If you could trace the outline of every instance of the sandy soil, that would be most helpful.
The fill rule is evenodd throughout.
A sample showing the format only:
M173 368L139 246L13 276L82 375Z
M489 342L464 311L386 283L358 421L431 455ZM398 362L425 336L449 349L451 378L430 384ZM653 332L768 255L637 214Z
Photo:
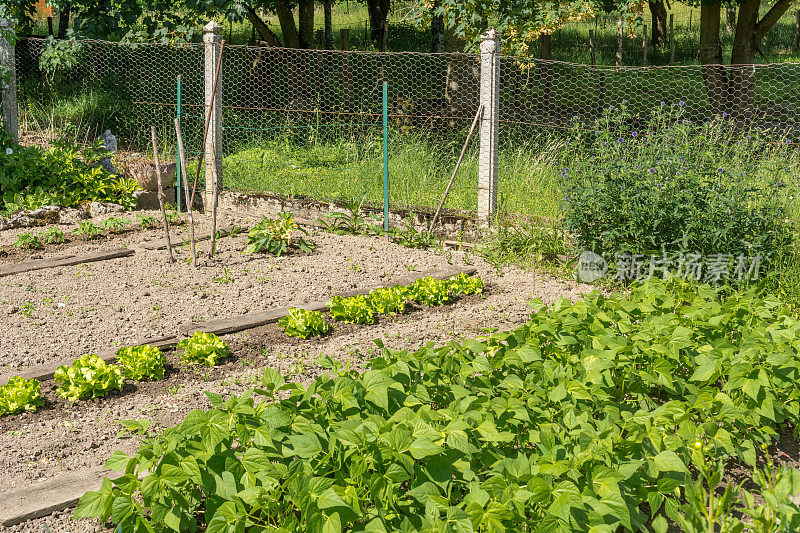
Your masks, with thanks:
M51 402L41 412L0 419L0 467L4 473L4 491L74 470L100 465L116 449L134 452L137 441L117 437L120 419L150 418L158 429L179 423L191 409L210 407L203 391L231 394L247 389L267 365L280 370L290 379L307 383L318 374L317 357L325 354L360 366L377 352L373 340L380 338L392 349L415 348L426 342L443 343L453 339L480 335L493 328L509 329L525 322L531 310L526 302L537 296L549 303L562 295L576 300L589 287L559 282L528 271L507 268L501 273L475 256L403 248L380 239L315 233L311 236L318 249L311 255L280 258L243 256L244 236L223 238L219 257L215 261L204 260L196 272L187 265L188 249L180 250L178 263L171 265L165 262L165 251L145 251L137 244L161 237L155 229L113 236L103 242L67 244L53 251L12 253L5 261L17 261L32 257L48 257L125 245L137 249L133 257L0 278L0 351L3 365L16 367L70 359L84 353L173 332L178 324L257 311L291 303L325 298L333 292L389 281L411 272L449 265L473 265L490 288L485 296L466 298L439 309L417 308L407 315L384 320L372 326L337 325L335 332L326 338L304 341L286 337L272 325L223 337L231 346L233 355L223 366L209 370L183 367L173 353L168 355L170 369L164 382L129 385L121 392L99 400L67 404L56 398L52 381L43 384L43 393ZM11 531L100 531L90 520L72 521L68 511L7 529ZM0 245L10 244L22 230L0 232ZM228 217L225 223L250 224L253 220ZM72 226L62 226L66 234Z
M55 257L111 248L123 245L136 249L136 254L130 257L82 265L37 271L0 278L0 372L33 365L71 360L83 354L173 333L179 325L265 310L293 303L325 299L334 293L390 281L409 274L412 270L423 271L447 264L448 258L425 251L408 249L388 243L385 239L342 236L316 232L310 237L318 246L312 255L298 254L278 258L264 254L244 255L246 234L223 238L219 243L217 256L212 260L207 258L208 242L198 244L204 258L196 271L188 265L189 249L185 246L178 248L178 263L168 264L165 250L150 251L137 246L140 242L162 237L160 231L152 230L117 235L99 242L61 245L57 250L10 254L4 261L15 261L32 257ZM21 230L0 233L0 245L14 241ZM248 224L252 220L233 220L229 217L226 223Z

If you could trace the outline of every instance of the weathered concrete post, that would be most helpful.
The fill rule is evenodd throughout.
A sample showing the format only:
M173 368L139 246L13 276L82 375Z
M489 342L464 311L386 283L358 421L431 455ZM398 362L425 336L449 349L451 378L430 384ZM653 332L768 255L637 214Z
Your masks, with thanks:
M499 128L499 113L500 41L499 36L493 28L481 35L480 54L481 59L480 78L480 104L484 107L479 132L479 155L478 200L477 216L481 226L486 227L491 224L497 208L498 168Z
M210 209L214 188L221 189L223 180L223 157L222 104L224 78L221 70L217 85L205 148L205 188L203 200L203 205ZM203 37L205 48L205 112L207 113L212 101L212 94L214 90L214 82L222 39L222 27L212 20L203 28Z
M8 19L0 19L0 66L4 67L10 71L10 79L2 85L0 92L2 95L2 115L4 122L5 129L10 133L14 142L18 142L18 115L16 81L15 66L14 27L13 22Z

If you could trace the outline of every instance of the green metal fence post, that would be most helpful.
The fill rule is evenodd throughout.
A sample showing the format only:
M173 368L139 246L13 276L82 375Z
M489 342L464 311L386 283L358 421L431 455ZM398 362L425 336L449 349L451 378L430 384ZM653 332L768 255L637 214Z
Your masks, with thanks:
M388 154L388 82L384 81L383 84L383 169L384 191L384 230L389 231L389 177Z
M180 212L182 207L181 189L182 179L180 159L178 154L177 174L176 195L177 211ZM177 75L177 118L181 127L182 109L182 94L181 75Z

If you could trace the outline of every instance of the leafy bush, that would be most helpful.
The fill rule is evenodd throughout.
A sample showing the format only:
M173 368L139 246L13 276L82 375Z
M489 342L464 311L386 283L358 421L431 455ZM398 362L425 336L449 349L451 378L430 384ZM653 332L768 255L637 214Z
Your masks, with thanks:
M368 304L375 314L400 314L405 313L408 296L408 288L401 286L373 289L368 296Z
M18 235L17 239L14 244L15 247L25 250L28 250L42 248L42 243L39 237L32 234L28 232Z
M452 297L450 293L450 284L448 281L436 279L432 277L420 278L408 287L408 296L410 300L429 306L439 306L452 302Z
M46 45L39 56L39 68L45 76L47 82L51 84L61 76L63 72L68 71L78 65L83 47L81 42L73 38L60 40L55 40L52 36L48 38Z
M189 363L200 364L207 366L215 366L222 359L226 357L230 354L230 350L227 344L212 333L208 333L197 331L191 338L182 340L178 343L177 347L183 351L182 356L183 360Z
M17 414L23 411L36 411L37 407L43 405L44 401L40 395L40 382L33 379L26 379L16 376L9 379L5 385L0 386L0 417L8 415Z
M311 253L314 248L314 244L302 237L292 238L292 234L297 231L307 235L306 231L298 226L290 213L280 213L278 219L271 220L264 217L249 231L247 246L245 252L249 254L263 252L267 252L278 257L285 253L292 247L306 253Z
M111 175L98 165L97 161L108 154L100 142L84 149L66 141L54 142L48 149L10 145L7 140L0 143L7 146L0 146L0 194L2 201L0 208L13 212L22 209L34 209L47 205L73 206L85 201L114 202L129 208L135 205L133 193L137 188L136 181Z
M52 227L47 230L41 233L40 236L41 240L46 244L60 244L65 242L65 238L64 233L60 229L55 227Z
M357 296L344 298L337 296L332 297L328 302L328 306L331 318L338 321L342 321L354 324L373 324L375 320L373 310L365 296Z
M133 347L123 347L116 352L117 362L122 368L123 373L126 378L137 381L148 380L161 380L164 376L164 367L166 359L162 352L158 348L147 345Z
M460 275L452 277L448 280L450 292L454 295L464 295L479 294L484 291L484 282L479 276L472 277L462 272Z
M95 354L85 354L78 359L70 366L59 366L54 375L55 382L59 385L57 391L59 395L71 401L99 397L112 390L121 390L124 380L121 370L117 366L108 364Z
M102 233L103 228L94 224L94 223L88 220L80 221L78 227L73 229L72 233L88 241L98 239Z
M290 308L288 314L278 320L278 327L283 330L286 335L298 337L306 339L312 336L318 336L326 334L332 327L325 321L322 315L319 311L310 311L299 308Z
M83 496L75 516L114 517L126 532L146 523L158 531L193 530L200 518L213 531L279 526L287 531L523 531L531 529L557 531L667 531L667 518L678 524L692 523L703 506L687 502L691 488L722 460L755 467L777 435L800 422L800 355L797 347L800 321L773 299L737 292L724 301L715 289L653 279L626 295L592 294L575 304L563 298L547 310L540 302L529 323L513 331L440 347L427 346L415 352L385 350L360 373L327 360L331 373L322 375L306 388L267 369L259 389L226 400L211 394L212 410L191 412L181 425L145 442L133 457L117 452L107 465L126 474ZM769 503L748 511L753 495L728 514L720 514L718 524L777 510L783 525L797 524L797 507L785 497L800 490L796 473L777 483L757 482ZM257 402L254 393L267 397Z
M608 112L599 125L599 133L576 135L574 145L591 146L592 157L584 157L562 173L566 175L565 226L575 234L580 245L610 260L617 254L657 254L696 253L706 257L718 254L754 256L759 253L764 260L791 240L783 221L787 216L784 195L785 184L776 178L767 181L754 178L761 173L758 155L749 153L750 137L730 140L728 125L722 121L712 122L698 128L685 119L681 111L663 109L637 131L623 108L621 112ZM738 151L748 154L748 164L734 166L731 161L739 158ZM781 168L770 171L773 176L780 175Z

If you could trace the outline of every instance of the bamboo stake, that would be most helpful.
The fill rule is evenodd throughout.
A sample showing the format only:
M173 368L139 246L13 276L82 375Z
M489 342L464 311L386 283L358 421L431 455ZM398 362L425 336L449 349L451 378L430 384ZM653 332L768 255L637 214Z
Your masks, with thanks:
M175 262L174 255L172 249L169 230L169 223L166 215L165 206L165 196L163 188L161 169L157 145L157 131L154 125L151 128L151 134L154 156L154 161L158 184L158 198L163 221L169 260L170 264Z
M447 186L441 201L430 224L428 232L431 233L436 223L450 190L457 172L460 167L467 148L479 120L483 113L483 105L481 105L477 111L456 165Z
M200 157L195 178L192 189L191 202L193 204L197 189L202 166L204 162L205 150L215 98L217 90L221 66L222 56L225 44L224 38L221 43L210 101L206 115L204 133L200 153ZM214 155L216 159L216 153Z
M219 191L216 158L215 156L211 161L212 169L213 188L212 201L212 218L211 241L210 257L214 257L216 250L217 228L217 212ZM212 145L212 151L216 154L216 145Z
M196 267L195 232L193 213L193 201L189 203L189 189L188 180L184 178L184 186L187 211L189 222L191 246L192 266ZM175 118L175 124L178 146L179 164L181 165L182 175L187 176L186 171L187 170L183 139L179 118Z

